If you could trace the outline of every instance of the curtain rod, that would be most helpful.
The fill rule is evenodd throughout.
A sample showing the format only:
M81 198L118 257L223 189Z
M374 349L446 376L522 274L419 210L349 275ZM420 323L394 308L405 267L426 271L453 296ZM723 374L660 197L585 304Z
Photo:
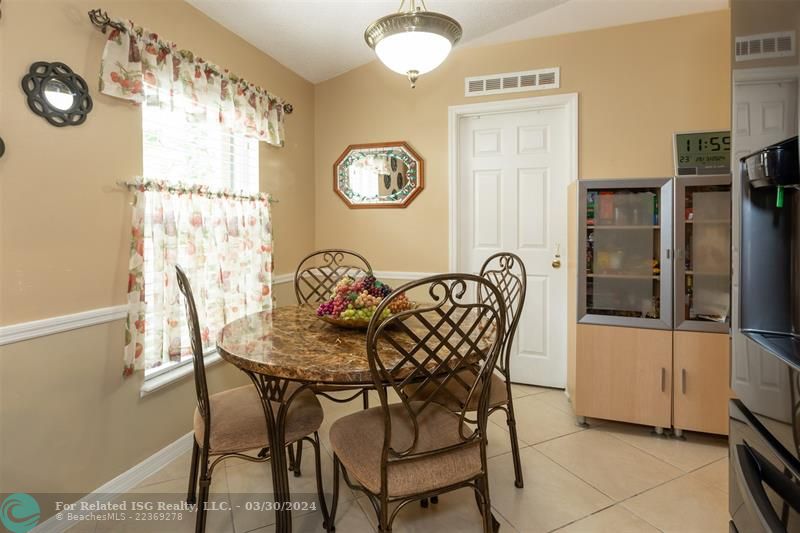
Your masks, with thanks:
M88 12L89 20L105 34L109 26L123 33L127 33L127 28L122 24L111 20L106 11L102 11L101 9L93 9ZM293 105L290 103L283 103L283 109L285 114L292 114L293 110Z

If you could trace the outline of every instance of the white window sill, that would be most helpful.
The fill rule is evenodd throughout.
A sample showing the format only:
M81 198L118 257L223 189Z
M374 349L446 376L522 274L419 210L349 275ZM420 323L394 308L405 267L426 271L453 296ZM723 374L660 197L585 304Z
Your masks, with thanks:
M140 390L140 397L144 397L168 386L184 378L193 374L194 366L190 360L183 364L179 365L158 375L145 380ZM206 369L223 360L215 350L206 354L204 358L204 364Z

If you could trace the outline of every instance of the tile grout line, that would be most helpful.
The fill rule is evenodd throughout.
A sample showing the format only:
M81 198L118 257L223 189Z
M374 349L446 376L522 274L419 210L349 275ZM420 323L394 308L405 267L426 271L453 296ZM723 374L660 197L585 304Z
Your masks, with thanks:
M575 522L582 520L609 508L622 504L632 499L649 492L669 483L682 479L697 470L723 459L719 459L688 472L684 471L678 467L660 459L621 439L617 439L621 442L628 444L668 465L673 467L681 471L680 475L657 484L647 489L643 490L623 499L618 501L606 493L565 466L559 463L534 447L535 450L547 459L568 472L572 475L608 498L614 503L604 508L577 519L556 529L555 531ZM662 532L662 530L624 505L623 508L657 530ZM557 438L567 437L576 433L571 433ZM719 492L724 492L715 487L710 487ZM592 427L584 429L591 432ZM703 485L708 486L708 484L703 483ZM550 439L551 441L556 439Z
M722 459L722 457L715 459L696 468L690 470L686 470L680 466L660 457L634 443L626 441L627 440L621 438L617 435L609 431L607 434L624 443L634 447L646 454L668 465L680 470L685 474L690 473L714 463ZM661 438L672 439L673 437L668 436L664 437L658 436ZM632 424L638 426L640 424ZM726 457L728 453L726 449Z

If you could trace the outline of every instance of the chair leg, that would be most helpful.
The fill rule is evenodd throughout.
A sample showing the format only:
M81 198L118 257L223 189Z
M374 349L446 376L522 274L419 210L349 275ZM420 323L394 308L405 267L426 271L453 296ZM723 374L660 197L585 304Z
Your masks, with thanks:
M208 470L208 452L206 448L202 449L200 467L199 494L197 505L196 529L196 533L205 533L207 510L207 505L211 480Z
M515 481L514 483L517 488L523 488L524 484L522 470L519 445L513 403L511 396L510 387L508 393L507 416L507 422L509 430L512 450L512 456L515 474Z
M294 477L301 477L301 462L303 446L303 440L299 440L296 444L296 450L294 460Z
M187 504L192 505L196 503L197 489L197 481L199 457L200 448L196 440L193 437L193 444L189 480L187 496Z
M391 523L389 519L389 514L388 503L387 499L383 493L380 498L380 507L378 511L378 531L381 533L391 533Z
M294 443L290 443L287 447L288 463L288 471L294 471L295 467L295 456Z
M368 390L364 389L362 393L363 405L363 409L369 409L369 397Z
M330 513L327 523L322 524L328 533L335 531L335 518L337 510L339 493L339 478L341 465L337 455L333 454L333 492Z
M316 474L316 483L319 502L323 516L323 526L327 531L330 518L325 499L324 488L322 478L321 455L319 439L319 435L316 431L314 434L314 441L312 445L314 449Z
M500 524L493 515L492 512L489 491L488 478L485 476L476 481L475 499L482 516L484 533L497 533L500 528Z

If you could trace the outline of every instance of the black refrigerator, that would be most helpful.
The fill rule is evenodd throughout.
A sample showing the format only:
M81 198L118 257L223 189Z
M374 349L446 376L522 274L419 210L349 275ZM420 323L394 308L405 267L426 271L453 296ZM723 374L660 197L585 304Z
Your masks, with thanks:
M800 0L731 0L732 41L732 126L734 226L733 263L734 304L731 385L734 397L730 402L729 460L730 464L730 530L741 533L774 532L800 532L800 165L798 161L798 89L800 78L796 41L800 26Z

